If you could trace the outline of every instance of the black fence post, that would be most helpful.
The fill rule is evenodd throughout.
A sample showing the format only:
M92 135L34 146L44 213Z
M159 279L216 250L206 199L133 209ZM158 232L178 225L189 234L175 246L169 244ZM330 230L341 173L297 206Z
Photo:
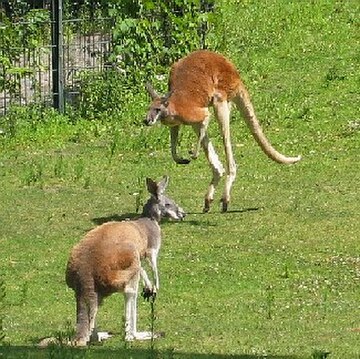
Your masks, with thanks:
M206 13L213 12L214 10L215 4L215 0L200 0L200 13ZM206 38L208 30L208 26L207 22L203 22L200 26L200 48L205 50L206 46Z
M62 12L63 8L62 4L62 0L52 0L51 4L52 20L52 62L53 100L53 104L54 108L58 109L60 113L64 113L64 88L63 65L63 21Z

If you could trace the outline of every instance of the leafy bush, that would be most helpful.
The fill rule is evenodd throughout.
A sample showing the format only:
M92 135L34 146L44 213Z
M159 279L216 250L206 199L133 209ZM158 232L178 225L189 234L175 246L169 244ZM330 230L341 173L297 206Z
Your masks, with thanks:
M125 96L123 75L114 70L110 70L102 72L97 72L85 71L80 74L80 95L79 110L82 117L92 120L104 116L112 116L120 111L123 104L123 97Z
M146 81L154 79L155 75L165 73L171 63L190 51L205 45L204 37L209 19L207 12L213 5L213 0L177 0L166 2L155 0L128 0L120 1L86 0L74 3L68 0L64 0L64 19L76 19L80 21L68 22L63 31L69 39L76 34L85 34L110 31L113 44L111 53L102 54L115 71L107 71L103 73L81 73L80 77L81 87L80 114L92 119L102 112L106 115L119 111L122 101L118 96L131 87L134 92ZM4 40L0 50L0 91L5 91L14 99L22 98L24 78L29 79L36 99L41 90L37 74L44 71L43 57L44 51L51 51L40 46L50 44L50 11L43 9L31 9L28 1L20 0L11 4L10 10L0 12L0 37Z
M203 13L204 3L209 3L209 1L194 0L165 2L157 0L138 1L129 0L122 2L113 2L111 14L116 17L113 38L114 45L112 59L126 75L130 79L135 82L153 76L157 73L163 73L170 64L186 53L205 45L201 43L202 31L206 31L206 27L202 26L208 19Z
M41 64L34 61L28 61L26 66L18 63L21 55L26 56L30 59L34 59L39 50L39 46L45 42L48 42L50 37L49 16L49 12L45 10L38 10L34 9L26 13L20 22L13 22L6 16L4 12L0 10L0 38L3 40L0 48L0 91L7 90L11 95L19 96L20 79L25 76L35 74L36 69L41 67Z

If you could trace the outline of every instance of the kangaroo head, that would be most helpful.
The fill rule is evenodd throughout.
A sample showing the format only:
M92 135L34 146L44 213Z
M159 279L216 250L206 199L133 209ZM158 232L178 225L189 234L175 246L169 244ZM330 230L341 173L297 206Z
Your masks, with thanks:
M183 220L186 214L183 209L176 204L173 200L163 194L168 184L169 180L168 176L164 176L160 182L156 182L149 178L146 179L147 188L151 196L150 198L144 206L143 211L143 215L152 219L159 221L163 218L170 218L176 220Z
M169 92L166 96L160 96L149 83L146 85L146 89L152 98L152 102L148 110L144 123L149 126L153 125L159 120L161 120L169 116L168 106L169 104L169 98L173 92Z

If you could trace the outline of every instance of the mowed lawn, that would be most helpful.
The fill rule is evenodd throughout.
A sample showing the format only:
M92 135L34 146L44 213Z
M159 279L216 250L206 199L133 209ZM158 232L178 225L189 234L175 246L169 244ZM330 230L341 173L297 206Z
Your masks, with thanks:
M148 102L145 92L136 94L118 118L96 123L83 120L75 125L64 120L43 122L35 129L20 132L16 138L0 137L0 235L1 315L5 346L0 346L0 357L51 357L208 358L316 358L344 359L360 357L360 268L359 215L360 211L359 24L359 4L355 1L279 2L230 2L222 6L222 24L214 35L213 44L234 61L243 75L265 133L276 148L287 155L303 155L303 161L288 167L273 163L261 152L238 113L234 110L231 126L233 146L238 167L238 176L234 185L228 214L220 214L221 181L210 213L202 214L203 198L212 174L203 155L185 166L173 164L170 153L167 128L144 128L141 124ZM169 195L189 213L184 222L163 222L163 244L159 259L161 287L155 305L155 329L166 333L165 337L153 343L123 343L123 297L116 294L106 300L99 313L99 329L115 332L115 337L100 346L93 346L86 350L70 350L56 346L44 351L32 347L43 337L69 335L75 326L75 303L72 291L65 286L64 273L69 252L86 231L105 221L133 217L147 198L145 177L160 179L165 173L170 176ZM139 330L151 328L151 305L139 298ZM190 129L184 129L180 150L186 155L195 139ZM210 135L223 160L222 146L215 121L210 125Z

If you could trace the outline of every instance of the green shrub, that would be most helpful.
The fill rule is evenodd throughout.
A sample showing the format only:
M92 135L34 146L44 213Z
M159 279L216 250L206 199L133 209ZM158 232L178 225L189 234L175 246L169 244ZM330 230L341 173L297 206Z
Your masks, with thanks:
M17 62L22 54L26 53L29 58L35 59L40 50L39 47L44 43L48 43L50 38L49 13L47 10L38 10L36 9L28 11L23 17L21 22L14 22L9 19L0 8L0 23L1 21L0 32L1 43L0 50L0 91L6 91L15 96L19 96L20 85L20 81L23 77L35 74L37 69L42 65L36 61L29 61L27 65L21 66Z
M201 6L201 2L194 0L166 2L156 0L138 1L128 0L123 2L113 2L112 15L116 15L116 19L113 34L114 47L111 59L126 75L127 79L136 83L140 79L147 79L159 73L164 73L170 64L185 54L204 45L201 44L202 34L207 28L203 26L208 19Z
M103 117L111 117L121 112L127 97L129 93L129 89L126 88L126 82L123 75L115 70L109 70L102 72L97 72L85 71L80 74L80 96L79 107L80 115L85 118L91 120Z

